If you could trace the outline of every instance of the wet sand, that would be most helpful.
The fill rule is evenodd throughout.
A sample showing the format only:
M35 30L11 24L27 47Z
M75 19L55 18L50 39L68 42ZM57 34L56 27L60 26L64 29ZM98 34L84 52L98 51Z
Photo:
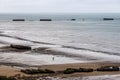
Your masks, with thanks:
M100 67L103 66L116 66L114 65L119 66L120 66L120 64L118 63L106 63L100 62L102 63L81 63L69 64L65 64L51 65L45 65L39 66L39 68L44 69L48 69L56 71L61 71L66 69L67 68L81 68L79 67L84 68L91 68L95 69ZM66 74L59 73L57 74L58 73L54 74L48 74L48 76L51 76L56 77L54 76L61 77L72 77L87 76L92 76L103 75L107 75L120 74L120 71L116 71L106 72L99 72L96 71L92 72L84 73L80 73ZM20 72L21 68L8 66L2 65L0 67L0 75L5 76L14 76L18 74L28 76L25 74ZM44 74L40 74L40 76L44 76ZM31 68L30 66L29 68Z
M4 65L0 65L0 76L9 76L7 77L18 75L16 74L27 75L25 74L20 72L20 68L9 66Z
M53 65L46 65L40 66L40 68L53 70L56 71L61 71L66 69L67 68L90 68L94 69L98 68L102 66L120 66L120 64L119 63L115 63L103 62L99 62L97 63L81 63L67 64ZM58 75L58 76L65 77L73 77L86 76L91 76L104 75L118 74L120 74L120 71L115 71L109 72L105 71L107 72L101 72L93 71L95 72L90 72L86 73L82 72L84 73L80 73L68 74L67 75L63 74Z
M55 64L45 65L35 66L37 67L28 66L24 65L25 66L21 66L22 68L18 67L14 67L17 66L22 65L22 64L17 63L17 65L14 63L14 64L7 62L9 63L4 64L6 63L0 63L1 64L0 67L0 75L5 76L14 76L18 74L28 76L29 76L31 75L27 75L19 71L23 68L24 68L28 67L26 68L34 68L49 69L57 72L65 70L67 68L90 68L94 69L98 68L102 66L120 66L120 63L103 62L96 62L92 63L94 62L90 63L91 62L87 63L71 63L67 64L69 63L63 64ZM92 72L82 73L66 74L60 73L52 74L48 74L45 76L50 76L65 77L72 77L87 76L92 76L103 75L107 75L120 74L120 71L104 72L99 72L96 71ZM6 47L1 47L0 50L0 52L8 52L6 51L11 52L24 52L24 50L15 49L8 46L4 46ZM39 74L39 76L44 76L44 74ZM43 52L45 51L43 50L39 50Z

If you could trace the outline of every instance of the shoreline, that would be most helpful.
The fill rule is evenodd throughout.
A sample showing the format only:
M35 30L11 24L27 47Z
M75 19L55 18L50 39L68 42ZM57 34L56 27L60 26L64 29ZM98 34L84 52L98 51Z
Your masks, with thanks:
M49 65L42 65L37 68L44 69L48 69L56 71L66 70L64 69L68 68L81 68L79 67L84 68L90 68L94 69L98 68L102 66L120 66L120 63L110 63L99 62L95 63L81 63L67 64L63 64ZM84 72L80 73L66 74L58 74L60 73L56 74L38 74L39 76L43 76L58 77L65 78L69 77L73 77L88 76L96 76L109 75L120 74L120 71L113 71L107 72L109 71L101 72L93 71L95 72L86 72L88 73ZM14 76L20 74L18 75L25 76L30 76L32 75L25 74L19 71L23 68L21 67L6 65L2 65L1 63L0 68L0 75L3 76ZM31 68L35 68L33 67L29 67L29 70ZM24 68L27 69L28 69L28 68Z
M120 74L120 71L108 71L100 72L96 71L92 72L84 72L80 73L66 74L60 73L58 72L63 71L67 69L68 68L91 68L95 70L96 69L103 66L120 66L120 63L116 62L117 63L113 62L109 61L110 62L104 61L105 62L101 61L95 61L97 62L92 62L76 63L69 63L59 64L55 64L39 65L35 66L34 64L34 66L26 64L20 63L16 63L4 62L0 62L0 76L9 76L7 77L19 75L22 77L22 76L27 77L32 77L30 76L35 77L35 76L40 77L49 77L49 76L54 78L55 77L65 78L72 77L79 77L83 76L81 77L88 76L98 76L109 75ZM35 68L46 69L52 70L54 71L59 73L49 74L39 74L33 75L25 74L21 72L21 69L35 69L33 68L37 69ZM5 46L0 48L0 52L21 52L21 54L23 54L22 52L26 52L26 50L27 49L23 50L25 49L17 49L23 47L28 47L26 46L21 46L21 45L19 46L18 44L17 48L15 44L15 48L14 48L10 46ZM65 53L57 51L51 50L44 48L36 48L36 50L43 53L44 54L48 54L49 52L50 56L52 54L57 55L58 53L62 53L62 55L65 55ZM70 58L72 56L73 57L75 56L69 55ZM30 49L28 50L27 51L33 51Z

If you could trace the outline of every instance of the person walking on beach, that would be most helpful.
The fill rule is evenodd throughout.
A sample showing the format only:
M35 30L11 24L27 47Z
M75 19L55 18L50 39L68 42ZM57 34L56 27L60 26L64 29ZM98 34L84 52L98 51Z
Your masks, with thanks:
M54 62L54 57L52 59Z

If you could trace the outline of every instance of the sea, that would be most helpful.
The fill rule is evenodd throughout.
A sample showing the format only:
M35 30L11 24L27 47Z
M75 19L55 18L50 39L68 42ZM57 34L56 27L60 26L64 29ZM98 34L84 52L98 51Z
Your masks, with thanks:
M0 62L3 63L13 63L31 65L42 65L57 64L76 63L97 62L112 62L119 63L120 61L120 13L70 13L72 14L64 13L58 14L0 14L0 45L1 47L10 45L11 44L24 45L31 46L32 50L31 51L19 52L10 52L12 51L6 52L0 52ZM11 21L14 19L25 19L25 21ZM52 19L52 21L40 21L40 19ZM38 51L42 49L40 48L46 48L46 54L45 51ZM104 18L113 18L113 20L104 20Z

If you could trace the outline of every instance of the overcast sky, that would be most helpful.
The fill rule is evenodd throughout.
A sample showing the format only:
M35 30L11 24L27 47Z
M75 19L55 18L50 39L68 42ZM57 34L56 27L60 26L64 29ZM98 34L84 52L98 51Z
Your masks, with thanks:
M108 12L106 13L113 12L120 12L120 0L0 0L0 13L80 13L93 12L97 13L95 12Z

